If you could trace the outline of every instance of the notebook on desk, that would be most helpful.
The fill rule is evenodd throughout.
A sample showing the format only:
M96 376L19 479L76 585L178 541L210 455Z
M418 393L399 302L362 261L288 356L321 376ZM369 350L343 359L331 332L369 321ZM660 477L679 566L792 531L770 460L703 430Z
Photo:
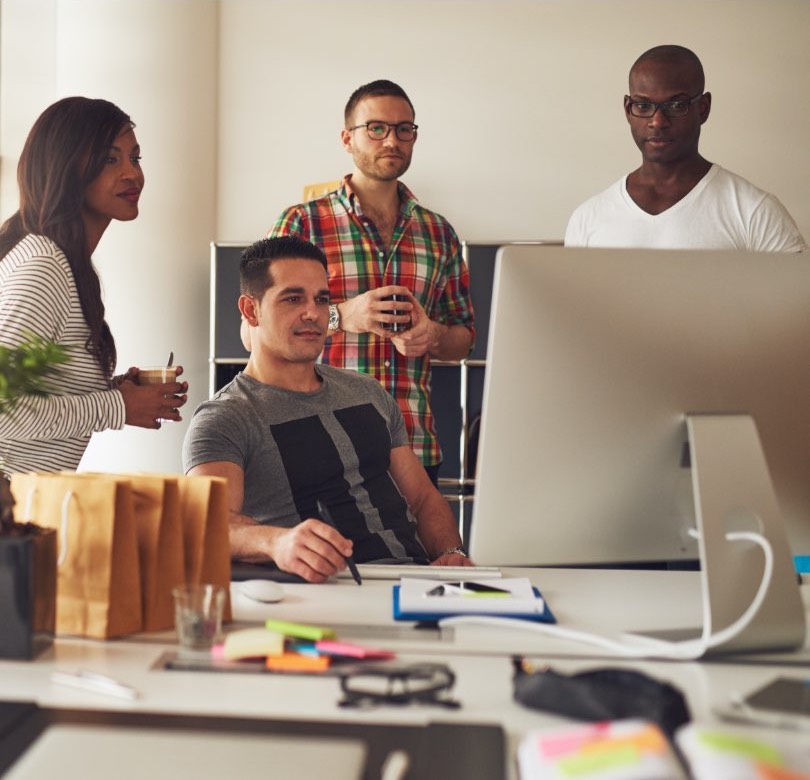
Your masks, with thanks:
M203 780L216 780L227 765L229 774L247 780L261 780L268 776L268 767L272 767L272 776L295 777L301 780L319 780L324 777L323 766L329 766L329 777L338 780L353 780L364 775L367 747L361 739L344 739L319 735L255 734L216 732L202 734L192 731L174 731L168 741L165 731L157 727L135 728L102 724L57 724L48 728L12 767L6 776L10 780L23 780L36 777L87 777L87 756L92 755L93 777L120 777L122 773L122 756L126 756L126 776L157 776L166 771L168 756L174 766L183 768L178 774Z
M326 721L217 715L41 708L36 708L17 729L0 738L0 773L4 778L87 777L87 755L93 754L93 777L121 777L126 767L128 776L164 777L170 761L182 768L174 774L208 780L226 775L242 778L291 777L318 780L322 778L386 778L385 761L393 751L405 752L410 760L407 778L417 780L440 777L444 780L506 780L507 757L505 733L500 725L429 720L422 725L334 720ZM126 755L129 762L124 768L121 756Z
M458 615L477 615L510 617L556 624L556 619L538 589L532 586L528 578L501 578L495 583L473 579L464 574L464 579L457 582L443 581L438 584L418 578L403 578L400 584L392 587L393 618L399 621L437 622L447 617Z

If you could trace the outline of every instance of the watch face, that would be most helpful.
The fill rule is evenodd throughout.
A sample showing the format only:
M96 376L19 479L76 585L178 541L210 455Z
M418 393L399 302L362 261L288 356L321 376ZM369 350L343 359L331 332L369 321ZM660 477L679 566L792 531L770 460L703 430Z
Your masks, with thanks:
M340 315L336 304L329 304L329 321L328 326L330 330L336 331L340 329Z

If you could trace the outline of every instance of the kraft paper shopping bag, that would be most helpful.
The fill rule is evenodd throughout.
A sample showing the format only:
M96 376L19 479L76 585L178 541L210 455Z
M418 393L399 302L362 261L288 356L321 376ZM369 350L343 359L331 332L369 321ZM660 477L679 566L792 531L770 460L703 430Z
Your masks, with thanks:
M227 498L227 481L221 477L186 476L179 480L181 513L184 539L186 581L190 583L209 583L223 586L228 594L231 574L229 532L229 518ZM231 620L230 601L228 596L224 612L224 620Z
M143 602L143 631L157 631L171 629L174 625L174 609L172 588L185 582L185 558L180 509L180 497L179 480L177 476L153 474L130 474L121 476L132 484L135 522L137 531Z
M56 633L99 638L111 638L141 631L142 624L142 605L139 561L131 483L113 476L59 473L13 475L12 490L26 518L43 526L55 528L58 535L58 567Z

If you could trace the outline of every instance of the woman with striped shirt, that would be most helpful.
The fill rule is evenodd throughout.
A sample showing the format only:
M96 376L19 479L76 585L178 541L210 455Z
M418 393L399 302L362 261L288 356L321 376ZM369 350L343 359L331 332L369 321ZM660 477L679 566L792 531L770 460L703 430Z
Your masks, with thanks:
M130 117L107 100L71 97L59 101L45 110L31 129L18 164L20 209L0 227L0 343L16 347L31 333L64 346L69 358L44 397L25 397L11 414L0 415L0 470L8 472L75 470L93 432L130 425L159 429L161 419L181 420L178 408L186 402L187 383L175 382L140 386L137 367L114 378L116 346L106 320L99 278L90 258L111 220L135 220L144 179L140 163L140 150Z

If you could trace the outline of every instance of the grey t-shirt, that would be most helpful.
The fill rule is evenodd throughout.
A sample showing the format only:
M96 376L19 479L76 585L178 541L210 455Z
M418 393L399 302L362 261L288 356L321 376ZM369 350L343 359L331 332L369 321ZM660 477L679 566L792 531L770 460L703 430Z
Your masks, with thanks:
M395 400L370 376L325 365L315 365L323 385L314 393L295 392L267 385L241 374L196 410L183 444L184 471L206 462L227 461L238 465L245 471L243 513L260 522L288 528L310 517L318 517L316 503L319 498L328 508L339 531L354 542L354 558L358 563L392 558L425 562L429 560L416 535L416 522L388 471L391 448L409 445L403 419Z

